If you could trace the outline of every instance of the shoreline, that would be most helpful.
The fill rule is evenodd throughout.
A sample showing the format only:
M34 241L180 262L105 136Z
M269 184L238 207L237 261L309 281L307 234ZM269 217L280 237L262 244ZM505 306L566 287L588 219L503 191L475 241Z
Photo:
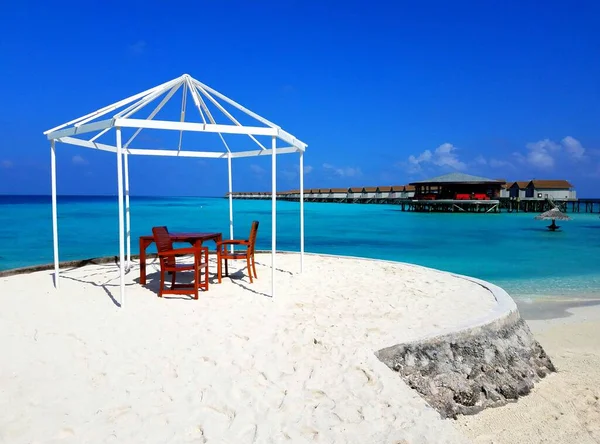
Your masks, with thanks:
M553 299L542 299L531 301L526 301L513 297L516 304L523 319L530 321L553 320L573 317L577 318L577 313L572 310L582 308L590 308L600 306L600 299L575 298Z
M555 293L544 291L537 293L526 293L510 290L511 283L504 280L497 281L473 276L468 274L458 273L441 268L393 259L383 259L346 254L332 253L305 252L304 255L313 255L327 257L336 257L390 263L411 265L452 274L458 276L489 283L506 291L519 307L527 311L533 306L540 306L545 303L563 303L567 306L572 306L571 303L582 302L589 302L589 305L595 305L596 301L600 304L600 290L591 293L588 287L584 290L571 290L567 292L561 291ZM72 259L59 262L59 268L79 268L87 265L113 263L118 264L119 258L116 254L107 256L100 256L81 259ZM41 271L54 270L54 263L48 262L44 263L4 269L0 269L0 277L5 277ZM277 254L299 254L299 251L287 250L277 250ZM156 253L145 253L148 260L156 258ZM256 254L270 254L271 250L256 250ZM131 254L131 260L139 260L139 254ZM520 279L517 281L531 281L531 279ZM215 255L213 251L209 249L209 255Z

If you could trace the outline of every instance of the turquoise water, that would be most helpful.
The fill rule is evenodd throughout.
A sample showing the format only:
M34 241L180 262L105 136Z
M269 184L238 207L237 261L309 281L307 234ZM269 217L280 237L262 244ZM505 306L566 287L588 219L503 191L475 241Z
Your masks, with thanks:
M534 214L431 214L402 212L395 205L374 205L305 203L306 251L405 261L473 276L499 284L514 295L573 295L600 296L600 262L598 258L600 243L600 220L597 214L574 214L572 221L562 223L563 230L553 233L546 230L547 222L534 220ZM51 206L49 197L32 197L0 196L0 269L4 269L52 262ZM77 259L118 254L117 201L115 197L60 197L59 202L59 232L61 260ZM138 253L137 238L143 234L150 234L153 225L167 225L171 231L220 231L228 235L228 201L220 198L153 198L131 197L132 253ZM270 249L271 201L234 201L235 237L246 237L252 219L260 220L258 248ZM277 223L278 249L298 251L299 247L299 204L294 202L278 202Z

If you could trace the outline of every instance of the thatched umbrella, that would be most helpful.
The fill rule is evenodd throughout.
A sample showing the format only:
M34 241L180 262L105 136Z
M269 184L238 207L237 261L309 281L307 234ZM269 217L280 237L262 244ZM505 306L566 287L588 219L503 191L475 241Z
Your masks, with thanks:
M560 227L555 224L555 220L572 220L569 216L563 213L556 207L537 216L536 215L536 219L541 220L552 220L552 224L547 227L552 231L554 231Z

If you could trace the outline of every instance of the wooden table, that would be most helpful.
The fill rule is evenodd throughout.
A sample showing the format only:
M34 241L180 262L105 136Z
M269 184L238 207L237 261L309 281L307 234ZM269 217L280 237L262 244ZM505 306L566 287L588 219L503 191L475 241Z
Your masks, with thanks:
M170 237L173 242L186 242L196 247L200 247L204 241L211 240L218 242L222 240L222 233L202 233L204 232L196 233L192 232L184 233L178 232L180 233L169 233ZM148 235L146 236L140 236L139 240L140 262L140 284L145 285L146 283L146 248L153 243L154 239L152 235Z

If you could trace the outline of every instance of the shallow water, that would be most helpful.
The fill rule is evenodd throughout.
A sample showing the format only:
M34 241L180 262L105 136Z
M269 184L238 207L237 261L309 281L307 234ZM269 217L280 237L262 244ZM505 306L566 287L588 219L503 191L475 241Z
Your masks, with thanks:
M498 284L514 295L525 295L529 298L574 295L595 298L600 292L600 263L597 258L600 245L600 220L597 214L571 214L574 220L561 223L561 231L549 232L546 228L547 222L535 220L532 213L508 214L438 214L402 212L397 206L379 205L305 203L306 251L404 261L473 276ZM4 269L52 262L51 199L47 196L0 196L0 269ZM61 260L76 259L118 254L117 197L64 197L59 198L59 232ZM138 253L137 238L143 234L150 234L153 225L167 225L170 231L219 231L228 234L228 200L220 198L163 198L131 197L132 253ZM258 248L269 249L271 245L271 201L234 201L235 237L246 237L252 220L260 220ZM299 204L295 202L278 202L277 221L277 249L299 251Z

